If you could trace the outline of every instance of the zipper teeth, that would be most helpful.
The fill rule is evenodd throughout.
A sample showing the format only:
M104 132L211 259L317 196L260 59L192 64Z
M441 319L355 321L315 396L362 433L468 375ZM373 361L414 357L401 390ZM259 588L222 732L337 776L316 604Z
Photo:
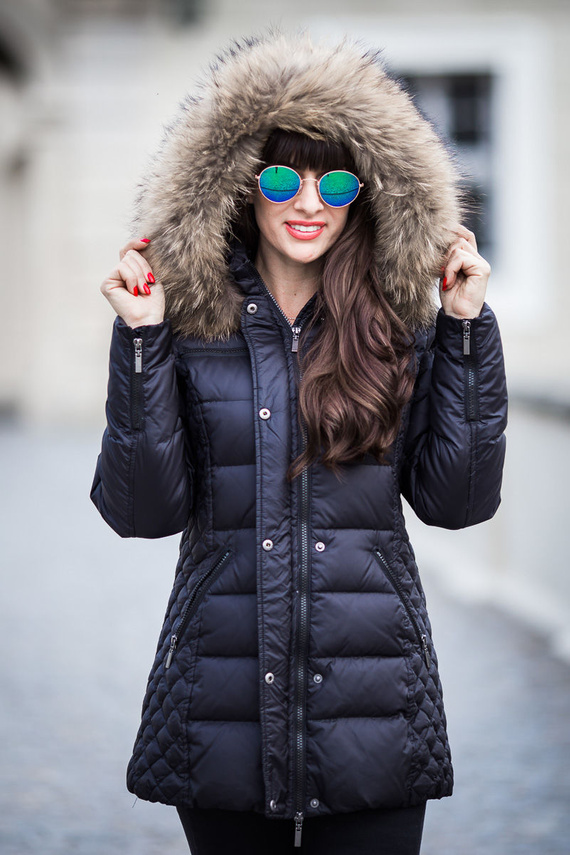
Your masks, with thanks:
M266 288L267 292L279 310L281 314L285 319L289 327L291 327L291 324L284 312L282 308L270 290L260 277L260 279L263 283L265 288Z
M301 595L299 625L299 641L297 649L297 691L296 724L297 728L296 739L296 769L297 775L295 785L296 830L295 841L295 846L301 846L301 834L303 818L303 795L304 747L303 720L305 681L305 666L307 642L308 588L308 556L309 552L308 511L308 470L306 466L301 474L301 582L300 587ZM301 424L302 446L303 451L306 444L306 435L305 426ZM302 373L299 364L299 387L302 379Z
M287 323L288 327L292 327L291 323L285 314L282 308L271 291L263 280L258 271L254 268L255 275L257 279L263 286L270 297Z
M382 565L398 595L409 617L417 637L418 642L423 650L425 647L423 637L419 626L410 606L406 595L401 585L399 580L388 563L384 556L378 548L374 548L374 553L377 559Z
M298 690L297 703L297 763L299 775L297 793L297 805L300 812L302 809L302 785L301 787L304 753L303 728L303 713L305 666L305 660L307 641L308 591L308 523L307 519L308 501L308 475L306 467L301 476L302 517L301 524L301 569L299 635L297 673Z
M469 415L469 420L475 420L476 416L475 397L476 388L475 377L475 371L474 366L470 363L468 370L468 383L469 399L468 403Z

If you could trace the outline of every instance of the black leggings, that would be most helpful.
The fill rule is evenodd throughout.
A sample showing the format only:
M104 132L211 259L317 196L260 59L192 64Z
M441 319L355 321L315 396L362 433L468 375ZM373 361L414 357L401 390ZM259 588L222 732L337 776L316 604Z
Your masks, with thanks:
M177 808L190 847L191 855L419 855L423 828L425 803L415 807L385 810L365 810L349 813L304 818L301 847L294 847L294 821L290 819L269 819L258 813L212 809Z

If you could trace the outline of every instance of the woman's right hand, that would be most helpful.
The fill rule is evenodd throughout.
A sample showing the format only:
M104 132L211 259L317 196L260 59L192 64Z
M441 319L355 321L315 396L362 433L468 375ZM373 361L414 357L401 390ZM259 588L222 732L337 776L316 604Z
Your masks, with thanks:
M101 284L100 290L116 312L128 326L134 328L141 326L161 323L164 319L165 304L163 287L155 278L148 263L143 256L144 249L148 246L148 241L133 238L120 251L120 263Z

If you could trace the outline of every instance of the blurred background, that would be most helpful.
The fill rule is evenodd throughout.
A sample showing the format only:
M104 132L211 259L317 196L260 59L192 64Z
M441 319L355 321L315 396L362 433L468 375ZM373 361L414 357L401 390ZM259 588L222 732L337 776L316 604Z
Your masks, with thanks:
M0 336L0 515L3 592L0 601L0 727L4 738L0 771L0 851L6 855L88 853L174 853L188 851L173 809L134 800L124 789L124 771L138 724L140 705L174 571L178 538L155 542L121 541L99 518L88 496L103 427L108 349L113 317L98 289L128 237L136 186L180 101L228 39L254 34L270 24L308 27L315 36L349 34L382 49L387 62L456 153L477 211L470 224L493 270L488 297L502 328L511 398L503 503L493 521L463 532L432 531L407 515L424 580L444 684L457 783L455 797L429 805L424 855L567 854L570 850L570 571L570 527L566 502L570 471L570 403L568 250L570 229L570 3L566 0L311 0L240 0L0 0L0 303L5 321Z

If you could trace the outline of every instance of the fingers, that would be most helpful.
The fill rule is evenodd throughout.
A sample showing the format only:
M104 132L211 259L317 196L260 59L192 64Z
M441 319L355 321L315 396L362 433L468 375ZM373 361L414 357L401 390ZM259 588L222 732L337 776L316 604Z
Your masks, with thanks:
M454 287L458 282L461 283L467 280L472 280L484 278L488 278L491 270L490 266L487 261L474 250L470 244L462 245L458 243L454 247L448 257L441 286L443 291L447 291Z
M445 270L445 275L442 284L442 290L450 290L456 283L458 279L458 275L463 272L466 277L470 276L470 271L476 262L476 258L474 254L460 247L456 247L448 258Z
M138 260L138 254L133 250L129 250L117 268L128 290L136 296L150 293L150 288L146 281L146 272L143 267L142 262Z
M454 232L459 236L460 239L464 239L472 247L475 252L477 252L477 244L475 234L463 225L462 224L458 224Z
M454 231L458 238L450 244L444 258L440 272L442 275L446 273L446 269L450 258L453 252L457 247L474 253L478 252L476 239L474 233L461 224L457 224Z
M148 245L150 243L150 239L145 237L145 238L136 239L132 239L127 242L124 247L122 247L119 253L121 261L123 258L129 250L136 250L140 252L144 250Z
M132 249L127 251L122 260L103 283L101 287L101 292L107 296L109 292L119 288L124 288L134 296L147 296L151 294L151 285L155 283L155 278L148 264L138 251Z
M458 237L449 247L441 269L441 276L442 290L447 290L455 285L457 275L462 268L472 267L472 262L468 256L476 257L484 266L486 264L485 260L478 254L475 234L462 225L458 224L455 230Z
M150 284L154 284L155 280L154 276L149 265L140 253L133 249L127 251L117 268L118 273L125 284L128 290L136 296L151 295Z

